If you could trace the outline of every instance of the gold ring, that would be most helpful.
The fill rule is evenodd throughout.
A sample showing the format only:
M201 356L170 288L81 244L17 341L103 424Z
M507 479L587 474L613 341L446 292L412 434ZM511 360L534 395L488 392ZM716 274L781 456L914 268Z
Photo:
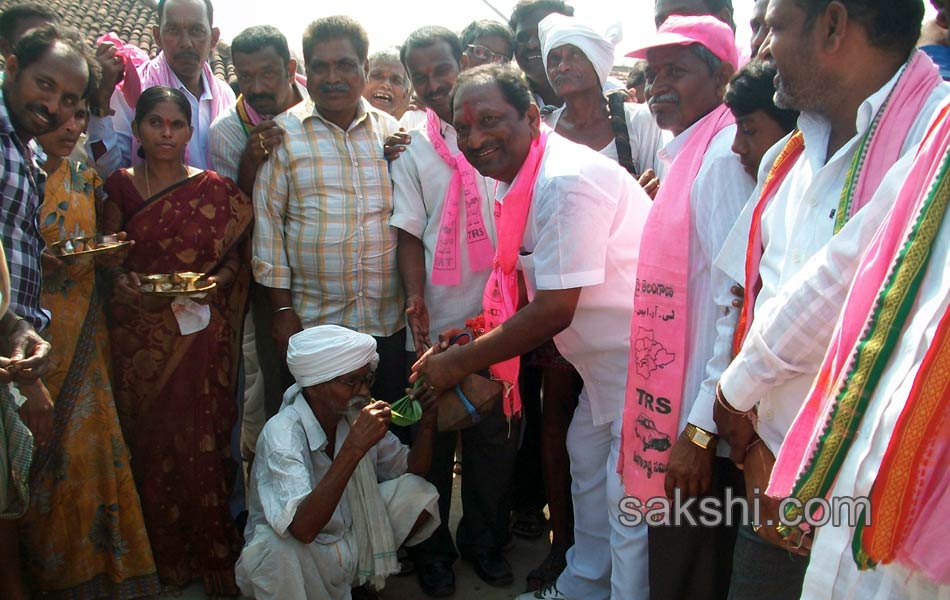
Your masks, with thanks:
M261 149L265 151L266 154L267 149L264 145L264 139L262 134L259 134L259 144L261 148Z

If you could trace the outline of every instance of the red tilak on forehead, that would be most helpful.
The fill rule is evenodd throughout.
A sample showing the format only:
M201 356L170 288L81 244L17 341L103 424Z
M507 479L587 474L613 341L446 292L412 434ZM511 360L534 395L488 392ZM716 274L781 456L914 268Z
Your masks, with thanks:
M475 111L470 102L466 101L467 102L463 102L463 122L470 126L474 124L475 120Z

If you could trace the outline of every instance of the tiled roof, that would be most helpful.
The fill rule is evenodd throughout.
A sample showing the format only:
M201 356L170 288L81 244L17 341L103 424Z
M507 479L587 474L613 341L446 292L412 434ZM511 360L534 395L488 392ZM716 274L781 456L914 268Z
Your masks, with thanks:
M63 18L64 22L78 29L93 43L97 37L110 31L116 32L121 39L138 46L154 57L159 49L152 35L152 26L157 25L156 0L47 0L48 5ZM229 46L220 42L212 53L210 64L215 75L229 83L235 80L233 65L231 64ZM0 11L22 2L22 0L0 0Z

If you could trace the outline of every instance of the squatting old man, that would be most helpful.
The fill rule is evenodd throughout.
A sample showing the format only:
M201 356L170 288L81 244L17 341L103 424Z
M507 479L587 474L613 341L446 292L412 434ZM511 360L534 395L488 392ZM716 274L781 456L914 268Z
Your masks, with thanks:
M386 576L399 571L395 550L404 543L410 546L427 539L439 524L436 488L417 475L429 471L435 422L435 411L424 411L417 440L411 451L388 431L391 414L389 404L368 398L378 359L375 338L333 324L306 329L290 337L286 364L297 382L286 391L280 412L267 422L258 441L248 502L249 516L245 533L246 543L236 567L237 582L245 596L276 599L297 598L344 600L351 598L351 585L382 589Z

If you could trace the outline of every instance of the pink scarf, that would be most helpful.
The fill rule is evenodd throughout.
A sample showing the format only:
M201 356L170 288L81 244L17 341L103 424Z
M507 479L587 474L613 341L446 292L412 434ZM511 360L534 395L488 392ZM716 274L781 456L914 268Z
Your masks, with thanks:
M497 236L497 244L492 273L487 283L483 297L483 306L486 332L496 328L517 312L519 296L518 275L516 266L533 197L533 192L551 129L542 123L539 137L533 140L528 153L512 185L505 196L504 203L495 202L494 211ZM518 385L521 358L517 356L491 366L490 370L493 378L503 383L505 388L503 404L504 413L509 418L521 412L521 401Z
M875 180L874 187L858 184L863 192L870 195L876 190L888 168L897 161L901 147L912 124L929 94L941 81L937 68L924 53L917 51L892 93L893 98L884 109L885 115L877 138L890 138L881 142L878 151L887 155L874 157L869 153L868 163L874 162L877 172L873 173L866 169L867 177ZM878 288L889 264L874 264L874 272L864 274L859 270L855 281L861 283L851 290L847 304L848 312L844 314L819 374L827 373L829 359L835 362L834 372L838 372L846 366L841 362L845 357L834 358L835 353L849 353L859 335L876 296L877 287L872 287L876 281ZM776 462L769 489L791 491L798 473L798 464L794 464L793 455L808 458L813 454L814 444L807 422L818 417L818 404L822 399L823 386L813 386L812 392L784 441L780 456L786 457ZM880 251L883 240L875 239L867 256L876 248ZM889 244L895 244L897 234L891 226ZM909 214L894 213L890 213L909 218ZM873 281L866 281L865 277L872 277Z
M858 354L876 345L872 331L891 315L884 315L874 322L884 298L899 293L903 286L896 283L888 285L895 268L910 255L904 249L910 239L919 234L918 218L945 160L950 132L950 119L946 107L917 152L914 163L891 209L862 258L824 360L811 390L782 446L773 470L767 494L774 497L788 497L815 466L819 443L829 434L829 424L847 385L851 383ZM950 445L945 431L941 431L929 464L916 465L922 470L916 476L917 489L925 492L916 526L898 548L897 557L903 563L925 571L933 578L937 572L945 584L950 579L950 566L945 559L944 538L931 535L950 508L950 496L946 492L950 483L950 474L943 459L934 458L946 456ZM879 482L887 472L888 457L892 452L890 444L872 490L872 501ZM918 399L911 395L903 412L910 412ZM898 341L885 342L884 349L894 348ZM837 473L836 469L825 477L831 482ZM875 377L870 383L870 394L878 381ZM918 111L909 111L909 117L917 117ZM935 260L947 260L942 256L934 256ZM879 508L872 503L872 511Z
M436 285L457 286L461 280L459 252L458 216L460 194L465 198L466 234L470 271L477 272L489 268L492 264L494 251L481 215L482 199L479 193L475 170L460 152L453 156L441 133L441 120L434 111L426 108L427 122L427 131L430 142L441 158L453 171L449 186L444 199L444 207L439 229L433 262L432 282Z
M244 113L240 115L242 121L250 125L251 128L255 127L265 120L263 115L259 114L246 100L242 93L237 99L237 103L239 107L239 111ZM306 76L300 73L295 73L294 77L294 81L306 90ZM307 98L302 93L302 99ZM268 117L272 118L277 115L271 115Z
M835 233L871 199L888 168L897 161L911 124L933 90L942 81L932 61L923 52L915 51L905 71L899 78L884 106L869 127L866 138L857 151L836 216ZM790 157L787 166L778 173L774 172L777 177L771 186L767 185L756 207L747 252L743 308L734 339L734 350L737 354L752 323L756 298L761 286L759 266L763 252L761 237L760 217L766 206L802 150L801 146L793 147L786 148L798 152Z
M158 86L163 86L177 89L180 82L161 51L154 59L149 59L148 55L138 47L124 42L112 31L97 39L95 43L112 42L117 48L117 55L124 58L124 76L116 86L122 93L127 103L133 110L143 89ZM231 106L233 94L229 86L223 81L214 76L207 61L202 64L204 79L211 88L211 121ZM142 162L138 155L138 142L133 140L132 157L133 164ZM190 165L190 142L185 150L184 162Z
M618 467L626 492L643 500L664 495L664 479L670 451L678 433L684 380L688 359L688 286L691 227L690 193L710 143L718 133L736 122L727 106L721 105L696 124L684 147L672 163L647 219L642 236L630 338L631 343L622 433L622 448Z

